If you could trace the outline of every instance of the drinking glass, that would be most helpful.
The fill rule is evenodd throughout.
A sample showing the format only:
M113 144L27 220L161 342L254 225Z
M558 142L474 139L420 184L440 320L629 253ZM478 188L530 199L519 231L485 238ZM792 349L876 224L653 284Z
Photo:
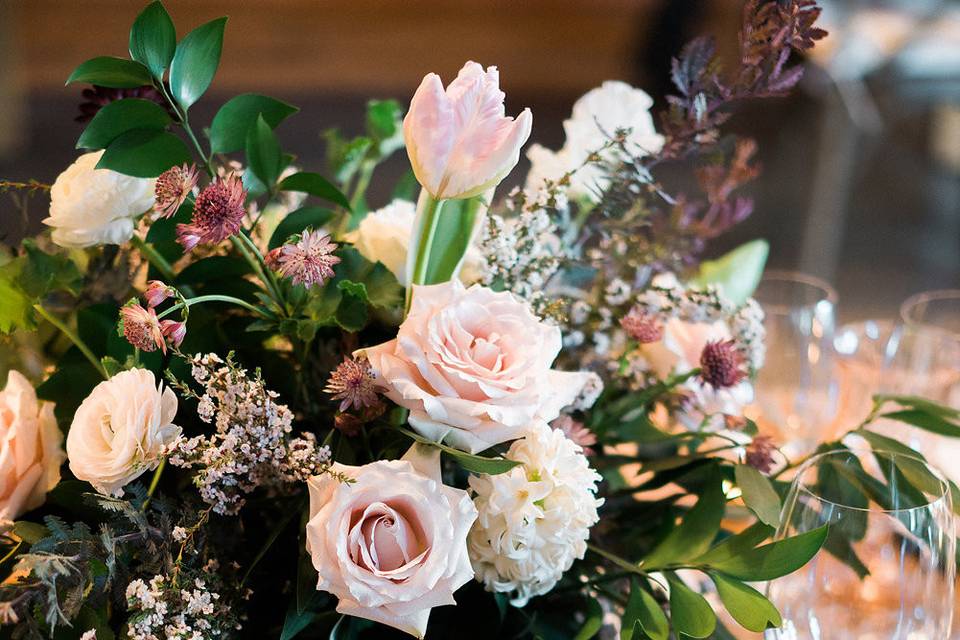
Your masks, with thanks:
M816 277L796 272L770 271L765 274L753 296L765 312L766 345L767 357L756 381L754 405L747 412L761 427L774 433L782 444L787 456L803 455L814 448L835 416L837 408L837 391L832 368L833 340L837 294L829 284Z
M899 391L919 395L960 409L960 290L939 290L920 293L910 297L900 306L902 329L891 369L898 373Z
M942 475L921 459L894 452L861 453L843 449L816 455L799 467L784 504L778 540L827 526L826 542L809 563L797 571L769 583L766 594L782 614L782 627L765 632L765 640L943 640L949 637L953 613L956 544L949 487Z

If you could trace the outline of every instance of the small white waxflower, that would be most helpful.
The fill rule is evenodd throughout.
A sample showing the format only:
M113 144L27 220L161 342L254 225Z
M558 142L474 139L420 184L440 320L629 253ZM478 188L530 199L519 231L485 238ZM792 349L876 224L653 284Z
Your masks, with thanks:
M479 515L468 537L469 554L477 578L491 591L512 594L511 604L519 607L525 605L529 598L549 592L575 559L584 558L590 527L598 521L597 509L604 501L595 497L600 476L590 467L581 447L543 421L532 425L524 438L513 443L505 457L523 463L504 474L471 476L469 483Z

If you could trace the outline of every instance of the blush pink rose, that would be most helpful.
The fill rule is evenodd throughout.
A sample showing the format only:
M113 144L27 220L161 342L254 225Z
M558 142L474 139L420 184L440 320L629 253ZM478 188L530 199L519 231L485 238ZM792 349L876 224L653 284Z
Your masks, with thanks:
M34 388L23 375L16 371L11 370L8 375L6 387L0 392L0 519L13 520L24 512L40 506L44 500L47 492L57 485L60 479L60 467L65 458L62 446L63 438L53 413L53 403L38 402Z
M588 372L557 372L550 368L561 348L560 330L537 319L525 304L507 292L497 292L477 284L467 289L457 280L441 284L415 287L410 313L399 328L397 339L363 350L380 383L386 387L389 399L410 410L409 423L421 435L473 453L521 436L530 423L536 420L555 420L562 408L572 403L592 376Z
M377 461L358 468L335 463L332 469L351 478L354 482L344 482L327 473L308 480L310 496L310 518L306 527L306 548L319 575L317 589L329 592L339 599L337 612L383 623L420 638L424 636L432 607L455 604L453 593L474 576L467 552L466 537L478 514L466 491L443 485L440 476L439 449L416 444L401 460Z

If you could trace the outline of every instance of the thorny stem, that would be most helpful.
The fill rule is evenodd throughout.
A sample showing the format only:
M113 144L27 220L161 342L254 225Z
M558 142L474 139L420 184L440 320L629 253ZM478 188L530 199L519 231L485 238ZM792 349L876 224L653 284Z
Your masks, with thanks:
M76 332L71 329L62 321L47 310L41 304L36 304L32 306L41 316L53 325L71 340L73 343L103 377L107 381L110 377L100 360L97 358Z

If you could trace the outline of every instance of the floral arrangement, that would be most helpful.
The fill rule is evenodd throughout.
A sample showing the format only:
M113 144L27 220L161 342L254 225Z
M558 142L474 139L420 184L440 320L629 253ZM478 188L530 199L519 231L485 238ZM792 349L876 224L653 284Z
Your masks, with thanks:
M531 131L532 113L507 117L497 69L468 61L449 85L429 72L404 110L397 100L370 100L364 136L326 133L330 177L301 169L274 133L297 108L267 96L246 93L228 100L202 128L190 111L215 79L227 19L198 26L180 39L161 2L149 3L132 25L128 58L96 57L79 65L67 82L85 85L79 158L51 184L0 182L22 204L37 192L50 191L49 230L6 252L0 266L0 327L18 364L0 395L1 622L13 638L135 639L428 637L581 638L618 631L621 638L725 638L733 621L753 632L781 624L778 612L753 584L797 570L821 548L826 531L769 541L780 518L781 473L795 466L743 413L764 358L762 311L750 297L766 258L766 244L753 242L716 261L701 261L706 243L746 217L753 207L739 189L758 174L752 141L720 134L737 101L785 95L802 75L789 59L822 37L813 0L749 1L745 7L737 67L721 73L710 40L694 40L673 63L675 94L657 122L647 93L620 82L607 82L576 101L559 151L531 145L526 183L497 200L494 192L517 163ZM365 195L380 163L405 148L411 169L390 204L371 212ZM908 423L957 418L919 400L881 398L871 420L893 401ZM699 193L682 193L660 177L666 165L692 170Z

